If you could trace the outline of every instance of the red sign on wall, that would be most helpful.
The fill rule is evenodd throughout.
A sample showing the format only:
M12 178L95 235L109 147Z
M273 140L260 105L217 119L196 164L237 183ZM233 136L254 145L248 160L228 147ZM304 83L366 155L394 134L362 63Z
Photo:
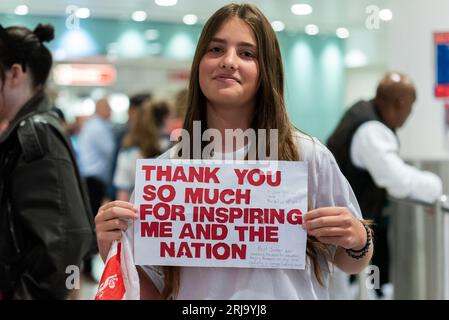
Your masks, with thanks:
M190 72L188 71L180 70L182 71L173 71L168 74L168 79L172 81L188 81L190 76Z
M449 32L438 32L434 34L434 39L436 59L435 70L436 81L435 88L435 97L440 98L449 98Z
M116 70L112 65L89 64L60 64L55 66L53 73L55 82L59 85L76 86L107 86L113 84L116 79Z

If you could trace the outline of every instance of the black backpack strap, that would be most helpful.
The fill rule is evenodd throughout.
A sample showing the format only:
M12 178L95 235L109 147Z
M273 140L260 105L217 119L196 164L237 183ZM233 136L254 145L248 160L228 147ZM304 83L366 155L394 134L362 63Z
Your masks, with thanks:
M59 116L53 111L48 111L43 113L39 113L32 116L31 119L33 123L44 123L50 125L54 130L69 152L72 161L77 178L79 188L82 196L86 214L93 231L95 230L93 219L93 213L92 215L89 199L87 194L85 188L79 169L73 148L71 143L68 139L65 133L60 120Z
M36 131L35 124L32 117L26 119L21 121L18 126L17 132L19 141L22 149L22 153L23 157L26 162L30 162L42 158L44 155L44 149L40 143L39 138Z

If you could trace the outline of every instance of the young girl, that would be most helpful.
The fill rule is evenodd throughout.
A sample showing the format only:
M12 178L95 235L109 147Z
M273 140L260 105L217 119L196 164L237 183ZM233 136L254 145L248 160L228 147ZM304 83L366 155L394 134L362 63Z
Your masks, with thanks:
M370 230L363 224L358 204L349 184L340 171L331 153L318 141L295 130L289 120L285 108L283 91L284 87L283 69L280 50L275 34L268 20L255 6L244 4L230 4L218 10L207 22L202 32L192 64L187 111L184 127L192 136L193 121L201 121L202 129L215 128L224 135L225 129L278 129L278 160L297 161L302 160L308 163L309 208L315 208L304 215L304 226L308 234L306 270L231 268L168 267L142 266L138 267L141 285L141 298L214 299L329 299L328 285L332 264L349 273L358 273L367 265L372 254ZM121 231L127 229L126 219L137 219L137 211L131 203L117 201L105 205L100 209L96 219L98 241L101 255L105 260L112 241L121 238ZM241 159L247 159L247 145L215 145L214 158L221 158L225 154L231 154ZM167 152L161 158L169 158L171 153Z

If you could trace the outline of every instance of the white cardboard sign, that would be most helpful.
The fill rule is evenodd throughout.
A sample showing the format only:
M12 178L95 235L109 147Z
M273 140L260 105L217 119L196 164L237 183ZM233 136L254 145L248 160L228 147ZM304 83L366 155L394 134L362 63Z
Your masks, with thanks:
M135 264L141 265L265 268L305 269L306 233L302 226L302 217L307 209L307 164L302 162L276 161L264 166L246 161L219 164L212 160L183 160L179 162L163 159L143 159L137 161L135 192L135 203L140 212L134 228L134 244Z

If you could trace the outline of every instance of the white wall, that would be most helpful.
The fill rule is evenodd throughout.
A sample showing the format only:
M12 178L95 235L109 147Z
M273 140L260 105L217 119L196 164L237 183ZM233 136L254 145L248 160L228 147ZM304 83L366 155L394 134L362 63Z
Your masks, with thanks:
M409 74L415 82L417 89L418 99L413 112L406 124L399 132L401 143L401 153L406 159L415 160L436 160L449 159L449 137L445 132L444 113L443 102L434 98L433 92L435 72L434 67L433 31L449 31L449 0L433 0L429 1L417 0L396 0L391 2L391 6L394 16L388 27L388 41L387 62L389 67Z
M171 76L178 74L184 74L188 76L191 64L191 61L178 61L176 60L153 57L139 60L122 60L115 63L117 70L117 81L111 89L132 94L141 92L150 91L156 99L171 99L179 90L187 87L188 79L176 79Z
M349 108L351 106L356 102L360 100L370 100L375 96L376 90L378 83L382 77L385 72L385 67L377 66L366 66L368 67L352 68L348 68L346 71L346 85L345 104L345 108Z
M386 70L386 55L387 31L385 28L375 29L367 29L364 25L357 28L351 28L351 34L349 38L345 40L346 58L346 80L345 103L345 108L349 108L353 104L361 99L368 100L374 97L378 83L382 77Z

